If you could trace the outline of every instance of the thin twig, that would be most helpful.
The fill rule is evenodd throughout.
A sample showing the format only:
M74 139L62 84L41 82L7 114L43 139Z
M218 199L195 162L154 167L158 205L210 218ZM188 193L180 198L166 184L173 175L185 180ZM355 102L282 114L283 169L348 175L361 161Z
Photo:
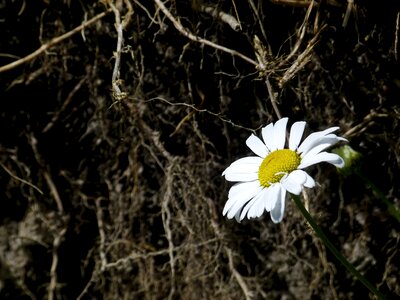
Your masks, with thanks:
M313 2L314 7L315 6L318 5L317 3L312 1L312 0L271 0L272 3L277 4L288 6L299 7L307 7ZM328 1L329 3L329 0Z
M168 299L174 299L175 287L175 263L176 259L174 253L174 248L175 248L173 240L173 236L170 224L171 222L171 213L169 209L169 204L172 199L172 195L173 173L174 167L176 163L175 157L169 164L167 168L166 177L165 175L166 181L165 183L166 187L161 204L161 213L163 225L165 233L168 243L168 250L170 270L170 277L171 285Z
M127 256L120 258L114 262L110 262L106 265L106 269L118 268L118 267L126 265L128 262L143 259L145 260L153 257L169 255L171 248L165 248L160 250L147 252L143 251L133 251ZM216 238L212 238L203 242L190 244L183 244L174 246L173 251L176 252L189 247L197 250L201 247L211 244L217 243L220 240Z
M206 109L201 109L197 107L194 105L182 102L174 103L165 99L161 97L156 97L145 101L150 101L159 100L173 106L183 106L188 107L194 110L194 111L202 113L203 112L211 115L218 118L223 122L227 123L234 127L242 129L255 133L259 128L254 129L239 125L221 115L221 113L217 113L210 111Z
M312 11L314 1L312 0L309 5L305 16L303 22L298 31L299 31L299 36L293 48L289 54L280 64L281 65L283 65L291 59L298 51L303 40L305 35L308 22L308 20Z
M367 115L366 115L362 121L357 125L356 125L348 130L343 134L343 137L347 138L352 137L356 135L359 135L365 131L371 126L375 123L374 119L379 118L387 118L389 114L383 113L378 113L374 111L372 111Z
M31 187L37 191L41 194L43 195L44 193L38 187L31 183L13 174L4 164L0 162L0 166L14 179L23 183Z
M61 114L66 108L69 105L77 91L82 87L83 83L87 80L88 76L85 76L78 82L69 94L64 102L62 106L54 115L51 120L46 126L43 130L42 133L45 133L51 129L59 118Z
M156 4L160 9L174 25L176 29L191 40L214 48L230 54L233 56L237 56L250 63L257 67L259 64L254 60L246 56L239 52L217 44L205 39L199 37L193 34L185 28L183 26L180 21L175 18L160 0L154 0Z
M268 77L266 77L265 83L266 81L267 88L269 95L272 106L278 118L281 119L282 117L282 116L279 109L277 105L277 101L275 96L275 92L273 91L272 86L270 82Z
M117 32L117 48L114 54L115 61L112 76L112 81L113 95L116 100L120 100L124 99L127 95L127 93L121 91L119 86L120 80L120 72L121 58L122 48L124 41L123 30L126 28L130 21L133 10L131 5L129 1L125 1L128 8L128 11L121 22L121 17L119 9L121 9L121 3L117 4L118 8L111 2L113 1L108 1L108 5L109 4L115 16L115 25Z
M121 21L119 10L115 7L111 1L110 0L109 4L113 11L115 16L115 25L117 32L117 48L114 54L115 60L114 67L112 75L112 85L114 92L115 93L117 97L121 95L121 91L118 85L118 81L120 76L120 66L121 52L123 41L123 27Z
M102 272L104 271L107 264L107 260L105 252L105 235L103 217L103 213L100 201L101 202L102 198L99 198L95 200L96 206L96 215L99 233L100 239L99 252L101 264L100 271Z
M238 22L240 27L239 29L242 30L241 22L240 19L236 5L235 0L232 0L233 9L234 9L236 16L236 18Z
M284 84L294 77L297 72L303 69L303 68L311 59L311 53L314 48L314 47L318 42L319 35L326 27L327 26L323 26L316 34L308 43L306 49L300 54L298 56L294 62L284 74L280 80L279 81L279 86L283 88Z
M34 153L36 159L39 165L42 169L43 175L52 195L56 203L58 210L61 216L64 212L64 209L62 201L55 184L54 183L51 177L47 167L42 159L37 147L37 140L32 134L30 137L30 144Z
M348 3L347 4L346 12L343 19L342 26L344 28L348 27L347 26L348 21L350 17L352 10L353 12L354 6L354 0L347 0Z
M32 60L50 48L75 34L79 32L84 28L96 22L103 17L112 10L110 9L106 11L99 14L88 21L84 23L70 31L62 35L52 39L47 43L42 45L40 48L28 55L18 60L4 66L0 67L0 73L10 70L16 67L26 63Z
M243 292L244 296L246 300L249 300L253 298L253 294L249 289L246 283L243 278L237 270L235 269L233 260L232 251L227 247L225 247L226 252L228 257L229 262L229 266L230 270L241 288Z
M66 233L67 231L67 227L64 227L54 239L53 241L52 258L52 262L50 272L50 282L48 292L48 300L52 300L55 299L55 293L57 286L57 269L59 257L58 256L58 249L61 243L62 239Z
M229 14L219 10L216 8L209 6L201 5L200 7L200 11L210 14L213 18L219 19L223 22L229 25L234 31L237 31L241 30L241 26L239 22L236 19L236 18Z
M394 53L395 59L397 62L398 58L398 50L399 34L400 12L397 13L396 22L395 38L394 49Z
M255 5L253 0L248 0L249 3L254 13L259 24L259 27L263 36L264 40L267 41L267 36L264 27L265 27L260 17L259 12L256 6Z

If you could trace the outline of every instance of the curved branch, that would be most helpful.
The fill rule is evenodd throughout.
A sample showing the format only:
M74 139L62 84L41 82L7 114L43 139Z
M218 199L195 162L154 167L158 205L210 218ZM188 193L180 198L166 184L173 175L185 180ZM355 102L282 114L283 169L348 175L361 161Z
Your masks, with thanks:
M226 47L222 46L205 39L199 37L195 35L186 29L171 13L164 5L161 0L154 0L157 5L160 9L174 25L176 29L191 40L214 48L230 54L234 56L237 56L259 68L259 64L254 60L235 50L230 49Z
M105 15L111 11L111 8L106 11L101 13L84 23L70 31L60 36L51 39L48 43L44 44L39 48L35 51L28 55L18 60L8 64L0 67L0 73L10 70L28 62L32 60L44 52L48 49L68 38L82 30L84 28L94 23L105 16Z

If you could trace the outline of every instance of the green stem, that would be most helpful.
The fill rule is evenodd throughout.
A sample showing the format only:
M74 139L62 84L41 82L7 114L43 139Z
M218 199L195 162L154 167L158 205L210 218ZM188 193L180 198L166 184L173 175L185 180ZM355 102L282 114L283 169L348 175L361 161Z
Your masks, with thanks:
M355 268L337 249L330 241L323 232L306 209L302 203L299 196L295 195L291 195L294 201L299 209L310 225L323 242L325 245L340 262L343 265L366 287L379 299L386 299L384 295L376 288L358 271Z
M362 173L358 170L356 170L355 173L356 174L378 195L387 206L389 213L396 218L399 223L400 221L400 212L386 196L375 184Z

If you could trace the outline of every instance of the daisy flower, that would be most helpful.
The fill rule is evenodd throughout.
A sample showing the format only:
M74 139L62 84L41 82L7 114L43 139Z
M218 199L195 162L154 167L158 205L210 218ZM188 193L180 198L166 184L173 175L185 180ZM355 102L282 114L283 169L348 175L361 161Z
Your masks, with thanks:
M248 219L260 217L265 211L269 212L273 223L280 223L284 214L287 191L298 196L304 187L311 188L315 186L315 180L302 169L321 162L327 162L340 168L344 166L344 161L339 155L322 151L338 142L347 140L332 133L339 129L339 127L333 127L311 134L300 144L306 123L302 121L294 123L291 127L288 142L288 148L285 148L286 138L286 130L288 118L283 118L264 127L261 132L263 141L253 134L246 140L246 145L257 155L241 158L232 163L222 174L226 180L237 183L230 188L227 201L222 213L232 220L234 216L238 222L247 217Z

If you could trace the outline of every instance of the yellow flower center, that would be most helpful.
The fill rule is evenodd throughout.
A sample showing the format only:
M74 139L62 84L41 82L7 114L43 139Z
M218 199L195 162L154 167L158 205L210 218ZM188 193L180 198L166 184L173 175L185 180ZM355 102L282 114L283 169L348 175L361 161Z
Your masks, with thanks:
M258 172L258 176L261 186L268 187L272 184L280 181L282 177L286 174L296 170L299 165L301 161L300 155L293 151L289 149L282 149L274 151L267 155L261 164Z

